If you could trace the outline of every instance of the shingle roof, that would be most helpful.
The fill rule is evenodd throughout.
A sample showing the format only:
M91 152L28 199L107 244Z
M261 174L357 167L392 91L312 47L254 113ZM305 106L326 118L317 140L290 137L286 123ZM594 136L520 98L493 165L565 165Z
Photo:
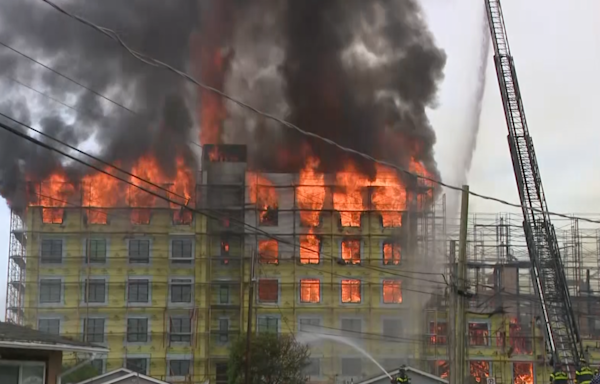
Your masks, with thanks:
M92 348L105 349L104 347L98 346L88 343L73 340L63 337L43 332L15 324L4 322L0 322L0 342L4 343L11 342L38 344L53 346L67 346L79 348Z

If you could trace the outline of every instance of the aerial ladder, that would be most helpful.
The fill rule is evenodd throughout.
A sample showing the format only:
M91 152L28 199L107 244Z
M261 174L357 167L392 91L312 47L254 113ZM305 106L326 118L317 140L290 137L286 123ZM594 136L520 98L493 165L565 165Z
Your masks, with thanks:
M574 312L556 235L548 210L532 139L529 133L512 55L509 47L500 0L485 0L488 21L494 48L494 58L508 129L508 141L524 219L523 224L531 265L530 272L535 291L541 305L541 319L544 323L546 347L551 354L554 367L563 363L571 381L572 371L584 356L584 352Z

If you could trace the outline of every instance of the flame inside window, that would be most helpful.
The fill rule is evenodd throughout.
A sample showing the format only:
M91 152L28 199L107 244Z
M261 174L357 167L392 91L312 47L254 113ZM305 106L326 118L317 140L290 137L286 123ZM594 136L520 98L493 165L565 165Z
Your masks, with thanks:
M259 240L258 246L259 254L259 262L266 264L278 264L278 258L279 254L278 247L278 242L273 239L267 239L263 240Z
M220 244L220 256L223 257L223 261L222 259L223 264L229 264L229 260L228 258L230 250L230 244L227 238L222 238Z
M360 264L361 260L361 244L360 240L344 240L341 244L341 251L342 259L348 264Z
M304 303L316 303L320 302L320 280L316 279L301 279L300 282L300 301Z
M320 241L318 237L312 234L308 234L308 235L300 237L300 250L299 248L300 256L300 262L303 264L318 264L320 260Z
M296 189L296 198L297 204L300 209L300 221L303 226L315 227L319 226L321 210L323 207L326 193L324 185L324 174L316 172L319 165L319 160L312 157L308 157L305 168L300 171L299 178L299 184Z
M258 212L258 218L260 225L269 226L274 226L278 225L278 198L276 189L272 184L269 179L257 173L248 173L247 179L249 186L249 198L252 204L256 204Z
M432 321L429 323L430 343L432 345L447 345L447 326L446 322L436 322Z
M334 208L340 213L341 225L345 227L359 227L361 223L361 214L365 209L363 193L363 189L368 183L368 179L364 177L360 177L351 162L344 172L340 172L336 174L336 183L338 187L333 195Z
M383 302L387 304L397 304L402 303L401 281L395 280L385 280L382 282Z
M508 337L509 344L513 349L513 354L533 354L533 349L531 341L532 334L528 331L528 327L523 328L519 322L517 318L511 318L509 325L509 339Z
M343 303L361 303L361 280L341 280L341 299Z
M69 183L66 177L60 174L52 174L48 179L40 184L40 190L38 196L37 195L39 205L42 206L42 219L43 223L56 224L62 224L64 217L64 208L67 204L68 198L74 193L75 189L73 185Z
M513 363L513 379L514 377L513 384L533 384L534 382L533 367L533 363L521 362L517 363Z
M438 360L434 361L430 361L430 365L431 373L443 379L448 379L449 377L450 366L448 361L442 360Z
M274 279L259 279L258 286L258 295L259 301L264 302L278 302L279 284L278 280Z
M474 346L488 346L490 342L489 324L487 323L470 322L468 325L469 345Z
M477 383L484 383L489 376L490 372L490 367L488 361L470 361L469 366L470 376L474 378Z
M395 243L384 243L383 248L383 265L399 265L401 256L400 246Z

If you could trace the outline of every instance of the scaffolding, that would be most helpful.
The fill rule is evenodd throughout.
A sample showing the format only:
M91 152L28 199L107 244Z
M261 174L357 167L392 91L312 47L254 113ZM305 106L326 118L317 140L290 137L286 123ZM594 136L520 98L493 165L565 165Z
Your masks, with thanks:
M540 327L539 304L531 283L529 257L520 214L508 213L483 214L476 213L469 215L467 249L467 276L469 300L467 312L470 327L467 331L468 357L472 376L495 378L497 382L529 383L546 381L551 369L544 341L544 332ZM596 319L600 314L600 267L599 226L574 218L555 218L554 223L559 241L569 287L589 360L596 366L600 361L600 323ZM425 367L435 374L443 374L444 363L448 361L447 344L438 340L447 341L448 295L456 293L449 289L445 298L432 298L426 311L426 324L424 348L428 362ZM458 221L449 220L447 240L449 244L448 259L452 260L453 247L458 239ZM480 364L486 361L487 369ZM487 324L479 329L480 324Z
M27 237L25 225L21 216L22 212L17 210L11 210L10 225L9 248L7 275L6 306L5 321L21 325L23 325L24 315L25 285L26 271L26 251Z

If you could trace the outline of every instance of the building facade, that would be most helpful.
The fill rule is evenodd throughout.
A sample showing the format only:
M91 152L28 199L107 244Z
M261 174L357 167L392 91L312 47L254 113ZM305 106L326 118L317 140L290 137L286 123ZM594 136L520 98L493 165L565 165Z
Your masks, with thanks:
M332 175L304 174L259 174L247 168L243 146L223 146L218 157L205 147L205 159L196 181L193 212L157 199L151 206L136 204L115 207L87 206L85 194L74 192L86 186L63 188L42 183L29 188L39 195L38 203L12 215L6 319L45 331L108 346L110 353L95 363L101 372L124 367L171 382L226 382L229 345L246 330L250 299L254 306L251 316L253 331L294 333L297 339L311 345L311 363L306 372L312 382L330 383L368 378L381 371L368 355L388 369L419 357L421 342L422 304L431 292L431 278L424 283L417 271L432 268L431 261L444 255L443 210L436 213L432 188L416 183L395 197L397 202L382 210L375 199L387 191L385 187L368 185L353 190L354 205L346 203L347 210L340 209L339 185ZM249 298L249 284L255 284L254 297Z

